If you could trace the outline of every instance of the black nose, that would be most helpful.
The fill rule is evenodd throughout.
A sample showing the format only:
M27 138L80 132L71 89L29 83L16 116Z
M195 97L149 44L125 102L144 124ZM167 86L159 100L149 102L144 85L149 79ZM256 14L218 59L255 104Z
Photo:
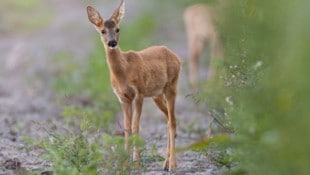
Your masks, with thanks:
M116 40L112 40L108 42L108 46L111 47L116 47L117 45L117 41Z

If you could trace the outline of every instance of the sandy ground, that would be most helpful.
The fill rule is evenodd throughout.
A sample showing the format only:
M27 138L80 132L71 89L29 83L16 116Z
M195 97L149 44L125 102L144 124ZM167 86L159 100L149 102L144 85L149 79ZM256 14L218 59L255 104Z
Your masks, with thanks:
M96 33L87 20L85 9L87 2L67 1L55 0L51 2L44 2L53 15L47 24L35 30L31 30L21 33L15 28L11 31L0 26L0 127L0 175L9 174L23 174L27 171L39 170L43 171L51 169L51 163L39 158L43 150L37 149L28 150L24 138L41 138L46 136L42 130L46 127L50 127L47 123L52 122L61 125L60 109L57 105L57 97L50 83L61 66L53 60L55 54L64 53L72 53L72 57L78 62L83 63L94 46L93 39ZM193 101L185 96L190 93L187 87L186 68L183 68L180 80L179 94L177 98L176 110L178 127L177 145L181 147L195 142L205 135L205 130L209 119L202 107L198 108ZM148 148L156 144L159 153L163 155L166 145L166 124L163 116L150 99L145 101L141 125L141 135L146 141ZM177 154L178 170L174 174L218 174L218 168L212 164L205 155L189 151ZM185 37L179 37L174 34L166 44L184 58L186 53ZM150 165L144 174L168 174L162 170L162 162L155 162ZM143 8L143 3L137 7L132 2L128 4L128 9ZM128 14L127 21L139 14L137 10ZM194 132L189 132L189 128L202 131L202 133ZM106 8L111 7L97 3L100 8ZM181 26L173 26L181 34L183 29L177 29ZM179 19L169 25L173 25L182 19ZM167 30L168 26L160 28Z

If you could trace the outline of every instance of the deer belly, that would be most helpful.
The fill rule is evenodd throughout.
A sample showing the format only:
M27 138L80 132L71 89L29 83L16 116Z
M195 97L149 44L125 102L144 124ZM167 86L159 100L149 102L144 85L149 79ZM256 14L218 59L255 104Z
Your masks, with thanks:
M167 83L167 78L165 74L160 74L164 76L162 76L155 74L150 77L149 78L147 82L146 80L146 87L145 96L147 97L151 97L156 96L162 94Z
M148 87L145 94L146 97L150 97L157 96L163 93L164 87L165 86L157 86L155 87Z

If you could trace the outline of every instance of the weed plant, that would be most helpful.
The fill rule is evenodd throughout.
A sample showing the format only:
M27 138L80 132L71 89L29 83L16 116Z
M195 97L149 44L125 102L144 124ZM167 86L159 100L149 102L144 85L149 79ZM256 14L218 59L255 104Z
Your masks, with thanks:
M92 133L92 137L90 138L89 127L81 128L80 132L76 132L65 135L61 135L53 133L49 133L49 137L45 140L41 141L38 145L46 150L42 157L52 162L53 162L53 173L59 175L82 175L86 174L95 175L100 174L123 175L128 175L134 173L142 172L146 170L147 165L155 161L163 161L164 159L156 152L154 148L149 151L146 150L145 143L141 138L134 136L131 137L129 141L130 145L136 145L141 151L141 170L137 170L133 168L136 163L132 160L131 151L124 150L124 145L125 141L123 137L107 135L102 136L100 133ZM80 124L83 126L89 126L86 121L86 124Z

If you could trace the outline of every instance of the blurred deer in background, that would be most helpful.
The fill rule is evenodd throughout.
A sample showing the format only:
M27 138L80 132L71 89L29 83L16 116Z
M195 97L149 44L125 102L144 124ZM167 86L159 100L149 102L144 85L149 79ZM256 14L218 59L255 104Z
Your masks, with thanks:
M152 97L156 105L165 115L168 127L168 133L167 154L163 169L171 171L176 169L175 148L176 127L175 110L175 104L177 92L177 85L181 66L181 62L177 55L167 48L163 46L153 46L140 51L131 51L123 52L118 46L120 29L119 24L124 15L124 0L122 0L121 4L114 12L110 18L106 20L102 18L98 11L89 6L87 8L88 18L100 35L105 51L110 74L110 79L112 87L121 104L124 115L125 149L129 151L129 137L132 135L139 135L139 124L144 97ZM135 165L138 167L140 158L139 151L133 142L133 160L138 163Z
M184 12L183 17L187 34L188 42L189 75L189 79L191 84L193 88L197 88L199 80L199 61L202 52L205 46L205 43L208 43L209 47L211 60L216 59L223 59L223 50L222 45L219 38L219 35L214 25L215 15L214 9L208 5L202 4L196 4L187 8ZM214 71L211 66L209 66L208 75L208 80L214 76Z

